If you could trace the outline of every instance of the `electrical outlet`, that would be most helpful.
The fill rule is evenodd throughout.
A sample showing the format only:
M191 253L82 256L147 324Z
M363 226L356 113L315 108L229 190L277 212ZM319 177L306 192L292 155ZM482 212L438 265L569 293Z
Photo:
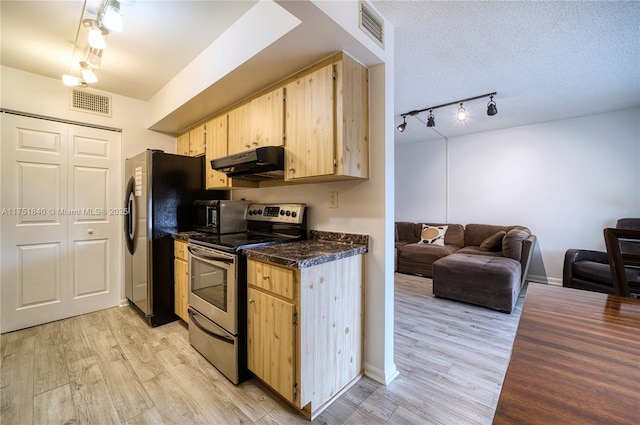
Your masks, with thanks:
M338 208L338 192L336 191L333 191L329 192L329 208Z

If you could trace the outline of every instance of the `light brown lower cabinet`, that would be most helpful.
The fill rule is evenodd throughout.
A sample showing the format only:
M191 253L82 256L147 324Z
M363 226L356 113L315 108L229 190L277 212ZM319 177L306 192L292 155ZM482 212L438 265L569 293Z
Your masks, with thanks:
M257 377L309 419L315 418L334 400L361 377L363 366L363 263L362 254L314 266L297 269L249 259L247 277L249 286L248 297L248 367Z
M174 309L176 314L187 323L189 322L188 317L188 262L187 243L179 240L174 240L174 296L175 294Z

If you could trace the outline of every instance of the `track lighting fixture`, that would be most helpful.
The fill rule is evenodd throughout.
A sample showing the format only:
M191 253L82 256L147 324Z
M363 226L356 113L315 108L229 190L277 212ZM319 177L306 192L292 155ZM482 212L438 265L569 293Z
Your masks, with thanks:
M86 61L88 64L92 69L96 69L100 67L101 63L102 55L103 50L100 49L90 48L87 56Z
M105 36L108 35L108 31L100 25L100 23L95 19L87 18L82 21L83 25L89 29L88 34L88 40L89 44L92 48L99 49L105 49L106 45Z
M90 83L96 83L98 80L93 70L100 68L103 51L106 47L106 42L105 38L110 31L117 32L121 32L123 26L121 8L121 2L117 0L103 0L102 8L98 11L97 16L85 18L85 8L80 18L81 25L88 29L88 34L89 52L81 59L77 59L76 52L78 45L78 37L81 31L77 31L70 65L68 74L62 76L63 83L68 86L86 86ZM74 65L80 65L80 75L72 75L71 69L76 69ZM133 4L132 0L124 3L127 4ZM82 62L75 62L78 60Z
M435 127L435 119L432 113L432 110L429 110L429 114L427 118L427 127Z
M84 61L79 63L81 64L80 65L83 79L87 84L94 83L98 81L97 77L90 67L88 63Z
M468 114L463 105L464 103L483 98L490 97L490 101L487 105L487 115L492 116L497 115L497 109L495 101L492 99L498 92L494 92L459 100L422 109L407 112L400 115L403 119L403 123L397 126L397 130L402 133L406 128L406 116L415 116L425 111L429 111L429 115L427 117L427 127L435 127L435 118L433 114L433 110L436 109L458 104L459 105L456 116L458 121L463 121L468 118Z
M461 102L457 112L457 120L460 121L464 121L466 120L468 116L466 111L464 107L463 108L463 103Z
M495 101L493 101L493 95L490 96L490 101L487 105L487 115L492 116L497 114L497 109Z
M398 131L402 133L405 129L407 124L406 123L406 117L403 117L403 123L398 125L397 128Z
M107 0L106 5L103 11L102 18L102 22L107 29L114 32L122 32L123 28L123 23L122 14L120 8L120 2L116 0Z

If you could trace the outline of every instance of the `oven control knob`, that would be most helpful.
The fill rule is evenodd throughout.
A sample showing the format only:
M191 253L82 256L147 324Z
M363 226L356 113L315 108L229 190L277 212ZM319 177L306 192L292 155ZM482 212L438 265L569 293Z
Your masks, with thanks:
M294 211L292 212L291 213L291 217L295 218L297 215L298 214Z
M280 215L284 215L285 214L284 210L280 210Z
M286 215L287 217L291 216L291 212L290 211L286 211Z
M258 215L262 215L262 211L263 213L262 209L260 209L257 211Z

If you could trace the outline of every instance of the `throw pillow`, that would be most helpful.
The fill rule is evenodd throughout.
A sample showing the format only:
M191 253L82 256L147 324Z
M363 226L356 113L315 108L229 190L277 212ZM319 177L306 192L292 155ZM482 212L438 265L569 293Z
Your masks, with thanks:
M480 245L479 249L483 251L502 251L502 245L503 239L507 232L503 230L497 232L493 235L486 238Z
M506 257L519 261L521 260L522 246L523 241L529 237L530 233L524 230L515 228L506 233L503 239L502 247L503 255Z
M448 226L431 226L423 223L422 227L420 244L430 244L438 246L444 246L444 240L445 236Z

